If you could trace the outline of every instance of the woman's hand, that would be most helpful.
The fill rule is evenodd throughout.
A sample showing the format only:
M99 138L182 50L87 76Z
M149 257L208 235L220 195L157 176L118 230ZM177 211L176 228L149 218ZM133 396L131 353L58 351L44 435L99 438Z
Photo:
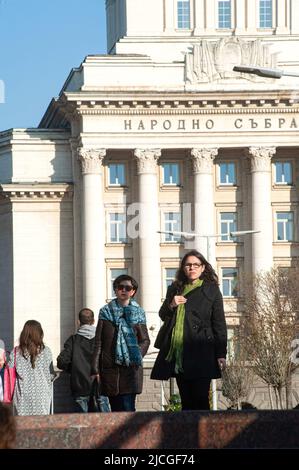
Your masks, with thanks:
M93 382L95 378L96 379L98 384L99 382L100 384L100 378L99 374L94 374L96 375L91 375L91 379Z
M184 296L177 295L176 297L175 295L170 304L171 309L172 308L176 308L177 306L181 304L185 304L187 300Z
M224 371L226 367L226 359L224 358L219 358L217 359L218 365L221 371Z

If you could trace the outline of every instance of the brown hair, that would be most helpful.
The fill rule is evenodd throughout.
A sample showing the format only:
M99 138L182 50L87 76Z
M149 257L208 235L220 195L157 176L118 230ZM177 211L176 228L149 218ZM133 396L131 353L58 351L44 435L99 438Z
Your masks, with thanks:
M45 347L43 340L44 334L41 325L38 321L32 320L28 320L25 324L21 333L20 337L20 341L19 348L24 358L27 359L29 354L32 368L35 368L35 364L37 356Z
M14 415L13 417L11 406L0 402L0 449L12 449L14 445L16 437L16 425Z
M94 323L94 313L91 309L87 308L82 308L79 313L79 317L80 325L88 324L91 325Z
M186 261L189 256L195 256L200 260L201 264L205 266L205 269L199 278L207 282L214 283L218 285L218 277L216 273L211 265L205 258L201 253L196 250L191 250L185 254L181 261L180 266L176 274L176 278L174 284L176 286L178 293L182 293L184 285L188 283L188 279L185 273L184 269Z

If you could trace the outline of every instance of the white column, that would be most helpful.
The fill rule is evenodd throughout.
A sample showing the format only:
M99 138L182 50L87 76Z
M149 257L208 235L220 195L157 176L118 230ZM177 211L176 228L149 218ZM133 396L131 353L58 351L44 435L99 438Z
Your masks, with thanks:
M276 30L276 34L289 34L288 30L287 19L288 0L276 0Z
M247 28L247 34L256 34L258 25L259 25L259 13L258 2L254 0L246 0L246 8Z
M290 34L295 35L295 34L299 34L299 19L298 21L299 15L299 0L292 0L289 4L289 18L292 18L290 29L291 29Z
M235 34L238 35L243 35L246 33L245 28L246 11L245 4L246 0L235 0L234 6L235 10Z
M249 147L249 153L251 161L252 185L252 229L261 231L252 235L252 265L254 274L262 270L266 271L272 268L273 261L272 247L273 239L273 226L271 202L271 159L276 151L276 147Z
M217 12L218 14L217 7L217 2L209 0L205 0L205 10L206 26L206 30L207 34L214 34L216 33L216 29L218 26L218 19Z
M164 2L164 33L167 35L173 35L177 26L177 13L174 7L176 3L172 0L163 0Z
M104 281L105 277L104 246L105 221L104 212L102 182L102 161L106 153L106 149L92 149L78 148L78 158L81 164L82 174L82 213L81 217L82 229L82 261L83 293L83 306L90 308L96 313L105 302L105 285Z
M218 148L193 148L191 152L194 176L194 207L195 221L194 226L195 232L203 236L199 237L195 237L195 248L203 254L214 267L215 265L215 238L211 237L207 239L205 235L215 235L214 210L214 183L213 174L214 160L218 152Z
M194 35L200 35L205 33L205 0L195 0L194 3Z
M142 306L145 310L147 314L158 311L161 305L161 279L160 256L160 238L158 233L159 227L158 185L157 176L157 161L161 153L161 149L135 149L134 153L137 161L137 166L139 193L139 202L140 206L139 215L139 252L140 274L139 282L140 286L139 298Z

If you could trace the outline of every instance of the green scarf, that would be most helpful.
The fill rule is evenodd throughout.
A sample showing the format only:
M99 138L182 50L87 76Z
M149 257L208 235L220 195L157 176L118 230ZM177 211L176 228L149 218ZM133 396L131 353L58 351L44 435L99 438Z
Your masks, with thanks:
M183 363L183 342L184 330L185 308L185 304L178 304L177 311L176 322L172 332L171 343L169 351L166 357L166 361L170 362L173 359L175 359L175 373L183 372L182 361ZM186 284L183 291L181 295L185 296L187 294L196 288L201 286L204 281L199 279L192 284Z

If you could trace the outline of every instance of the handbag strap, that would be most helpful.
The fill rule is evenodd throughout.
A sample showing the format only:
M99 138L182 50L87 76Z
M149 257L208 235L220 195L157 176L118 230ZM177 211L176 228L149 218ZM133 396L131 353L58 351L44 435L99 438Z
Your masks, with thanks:
M16 368L16 347L14 347L14 368Z
M15 346L13 350L14 352L14 368L16 365L16 348ZM8 364L8 360L7 358L9 357L9 351L7 351L8 354L5 354L5 360L4 364L6 365Z

